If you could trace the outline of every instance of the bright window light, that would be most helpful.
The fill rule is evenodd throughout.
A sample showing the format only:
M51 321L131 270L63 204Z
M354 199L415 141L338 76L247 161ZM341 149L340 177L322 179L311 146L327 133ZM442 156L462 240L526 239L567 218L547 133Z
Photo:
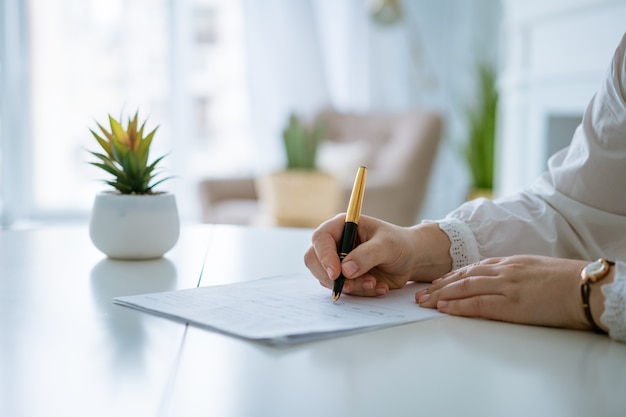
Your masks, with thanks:
M41 217L87 213L97 192L108 187L99 181L104 173L86 163L92 158L86 150L96 150L96 144L87 129L96 127L95 121L105 122L108 114L128 117L138 108L141 117L148 117L148 127L160 126L153 150L153 157L169 152L162 166L179 179L172 182L181 206L197 205L195 193L185 191L193 188L194 179L207 175L227 174L248 169L251 159L248 153L248 102L245 75L242 11L238 0L29 0L27 21L28 26L31 94L30 130L32 141L28 157L31 167L31 211Z

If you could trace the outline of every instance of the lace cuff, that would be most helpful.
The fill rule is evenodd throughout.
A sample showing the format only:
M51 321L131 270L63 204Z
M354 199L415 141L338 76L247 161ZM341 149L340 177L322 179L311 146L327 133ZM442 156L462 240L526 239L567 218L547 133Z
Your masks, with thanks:
M452 260L452 271L479 261L480 257L477 242L471 229L465 222L455 218L447 218L442 220L436 221L443 232L447 235L451 242L450 253Z
M626 342L626 263L622 262L616 262L614 281L601 287L602 292L605 298L604 307L604 311L600 318L601 322L608 327L610 337L618 341Z

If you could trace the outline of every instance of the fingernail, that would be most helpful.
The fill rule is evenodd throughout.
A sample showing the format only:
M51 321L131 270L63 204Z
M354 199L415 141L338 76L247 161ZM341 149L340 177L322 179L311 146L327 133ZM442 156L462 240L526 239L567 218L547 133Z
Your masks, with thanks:
M352 276L357 270L357 266L353 261L349 261L341 265L344 272L344 274L348 276Z
M422 295L418 298L418 303L421 304L425 303L426 302L430 299L431 295L427 293Z
M437 302L437 308L438 310L442 310L444 309L448 306L448 302L444 300L441 300Z
M335 278L334 275L334 273L331 267L327 267L326 270L329 279L331 279L331 280Z
M373 289L375 286L375 282L369 281L364 281L362 285L363 289Z
M376 288L376 294L381 295L386 295L388 291L389 290L385 287L380 287Z

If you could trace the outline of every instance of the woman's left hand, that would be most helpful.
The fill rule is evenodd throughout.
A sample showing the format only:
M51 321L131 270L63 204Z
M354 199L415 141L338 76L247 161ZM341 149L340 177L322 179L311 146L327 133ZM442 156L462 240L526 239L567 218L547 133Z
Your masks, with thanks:
M423 307L436 308L440 311L453 315L485 318L509 322L579 329L590 329L582 308L580 290L580 271L589 262L539 256L519 255L510 257L490 258L449 273L434 281L430 287L415 294L416 301ZM596 296L600 295L599 286L595 290Z

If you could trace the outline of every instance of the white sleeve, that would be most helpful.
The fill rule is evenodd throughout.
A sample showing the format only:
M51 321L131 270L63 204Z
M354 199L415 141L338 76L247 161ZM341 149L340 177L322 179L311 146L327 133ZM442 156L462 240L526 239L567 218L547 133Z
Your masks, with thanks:
M485 258L518 254L530 254L563 258L592 260L602 257L613 259L625 259L626 249L626 216L606 212L583 204L561 193L541 179L535 186L528 191L517 194L508 198L492 201L484 199L473 200L462 205L442 220L438 221L440 227L448 236L452 244L450 253L453 259L453 266L458 268Z
M600 318L601 322L609 328L609 336L614 339L626 342L626 262L621 262L617 261L615 266L616 270L613 283L607 284L600 287L605 298L605 309Z
M438 221L440 229L446 233L451 243L450 252L452 260L452 271L476 262L480 260L480 256L477 243L471 228L465 223L458 219L450 217L443 220Z
M504 199L493 201L485 199L479 199L467 202L451 213L444 220L438 221L440 228L449 236L451 243L450 254L453 260L453 270L488 257L505 256L516 254L531 254L548 256L585 258L579 239L571 228L568 222L555 207L533 193L523 192Z

